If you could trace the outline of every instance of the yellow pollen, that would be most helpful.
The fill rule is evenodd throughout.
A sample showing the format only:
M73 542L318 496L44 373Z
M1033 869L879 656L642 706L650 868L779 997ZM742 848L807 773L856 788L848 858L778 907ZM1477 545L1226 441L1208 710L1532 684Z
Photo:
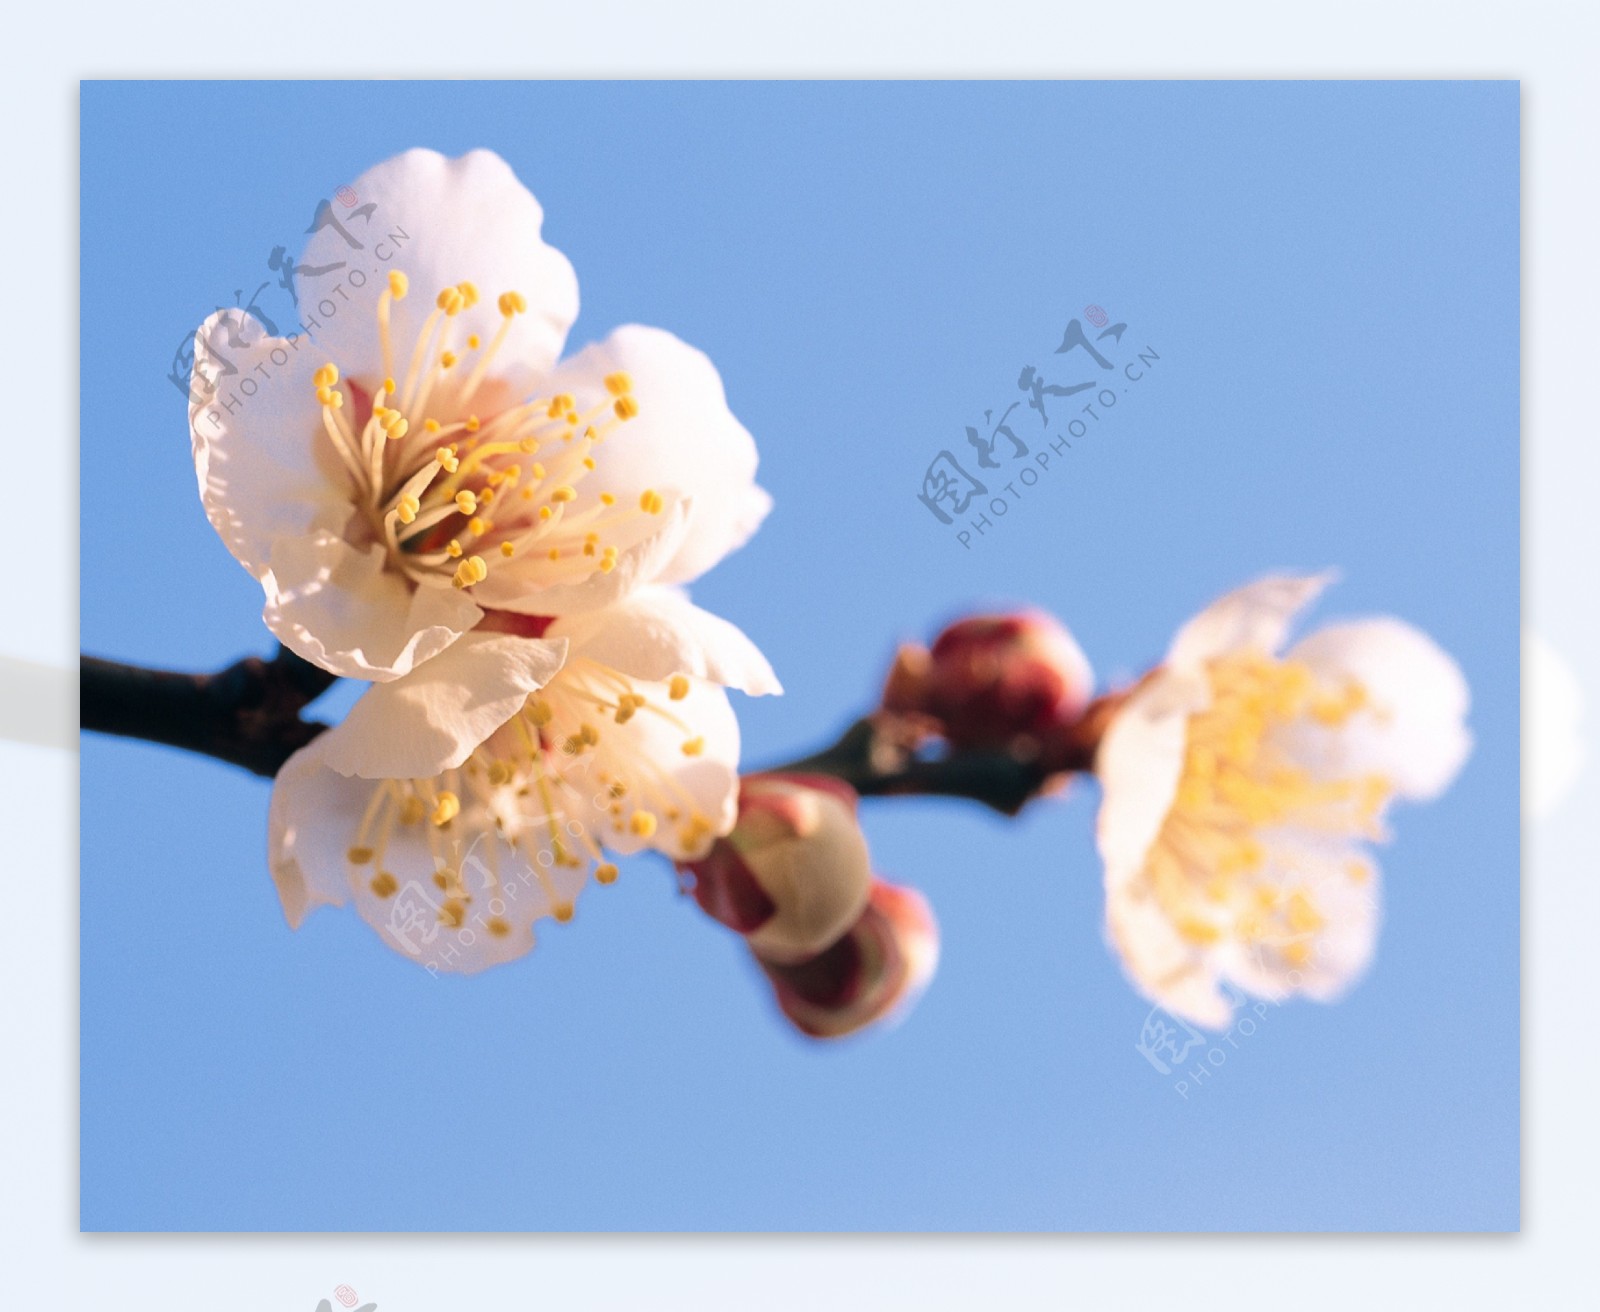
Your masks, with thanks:
M449 317L453 317L466 307L464 299L458 288L450 287L440 292L436 300L437 307Z
M448 899L441 908L438 916L440 923L450 928L459 928L464 921L466 908L463 902L458 899Z
M553 708L545 700L537 699L530 702L526 709L528 717L536 727L542 727L550 723L554 715Z
M471 533L476 536L482 536L492 527L491 522L483 518L474 516L469 522L468 528Z
M625 372L616 372L605 377L604 382L607 391L614 397L619 397L630 393L632 386L631 376Z
M478 432L480 427L480 421L477 415L469 415L464 424L466 431L473 433Z
M443 351L440 357L440 364L442 368L447 369L451 368L457 362L458 358L452 351Z
M459 461L455 453L455 447L442 447L436 453L436 460L446 473L455 473L459 467Z
M424 430L429 433L436 433L441 430L441 426L437 420L431 418L424 421Z
M669 696L673 701L683 700L690 690L690 681L684 674L674 674L669 681Z
M397 392L395 381L392 377L386 377L384 381L384 391L392 396Z
M313 376L313 383L318 388L330 388L338 382L339 372L336 365L330 362L317 369Z
M555 503L564 503L574 501L577 495L576 490L570 486L562 485L551 491L550 500Z
M612 408L618 419L625 421L637 416L639 409L637 402L631 395L626 395L617 398Z
M500 550L503 557L509 558L513 556L516 548L512 542L507 541L500 544Z
M498 938L503 938L509 935L512 927L503 919L498 917L493 917L486 922L486 928L491 935Z
M654 835L657 829L657 818L652 812L640 810L633 813L629 821L629 828L634 835L647 839Z
M401 497L397 506L397 517L402 524L411 524L416 518L420 505L418 498L412 495L406 495Z
M457 508L462 514L469 515L474 514L478 507L478 498L472 491L464 490L456 494L454 501Z
M454 587L463 588L472 586L487 577L488 569L482 557L474 555L462 561L458 566L453 578Z
M552 909L553 916L559 923L568 923L572 920L574 913L573 903L564 902L555 905Z
M397 271L391 271L388 275L388 289L394 300L403 300L407 294L409 289L409 280L403 272Z
M595 877L598 882L604 885L609 885L617 879L619 871L617 866L609 863L598 865L595 871Z
M470 334L467 339L467 345L469 349L477 350L480 345L480 340L477 334Z
M366 864L373 860L374 854L373 848L362 846L353 846L347 850L347 858L350 863L358 865Z
M391 897L398 890L398 882L392 873L384 871L374 876L370 882L369 886L374 895L381 899Z
M468 280L458 284L457 288L462 298L464 308L470 308L478 302L479 294L475 285Z
M664 506L664 499L659 493L652 489L646 489L640 496L640 508L647 513L654 514L660 513Z
M608 507L613 506L617 503L614 495L610 493L602 493L599 498L602 504Z
M461 809L459 798L453 792L441 791L437 794L430 818L434 826L441 827L447 824L459 814Z
M525 312L527 307L525 299L521 293L514 291L508 291L500 295L498 299L498 306L500 313L508 319L517 314Z
M705 741L703 737L697 737L684 742L681 747L682 754L688 757L699 757L705 750Z
M447 545L446 550L446 554L452 558L457 558L461 557L463 553L463 549L458 540L452 538Z

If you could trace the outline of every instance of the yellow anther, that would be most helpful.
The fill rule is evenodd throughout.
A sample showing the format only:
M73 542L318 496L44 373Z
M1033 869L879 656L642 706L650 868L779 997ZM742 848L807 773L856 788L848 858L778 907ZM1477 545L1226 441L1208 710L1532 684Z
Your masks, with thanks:
M430 819L435 826L441 827L447 824L459 814L461 809L459 798L454 793L447 791L440 791L436 796Z
M447 369L451 368L456 363L458 358L453 352L446 350L440 355L440 364L442 368Z
M629 828L636 836L647 839L655 834L657 827L657 817L649 811L640 810L633 813L629 821Z
M440 291L436 300L436 306L451 318L465 308L465 301L460 291L452 286Z
M569 485L561 485L551 491L550 500L556 503L564 503L574 501L577 496L576 490Z
M553 916L559 923L568 923L573 919L574 909L573 904L564 902L555 905L552 909Z
M508 541L502 543L500 547L501 554L508 559L514 555L515 548L513 543Z
M682 700L687 696L690 690L690 681L684 674L676 674L671 677L668 685L670 698L675 701Z
M632 380L628 373L619 371L606 376L604 380L604 385L609 393L614 397L618 397L628 394L632 388Z
M441 430L441 426L437 420L431 418L424 421L424 430L430 434L437 433Z
M470 308L477 303L480 298L476 285L468 280L458 284L457 288L463 300L463 308Z
M414 794L406 797L401 805L399 818L402 825L413 825L421 821L426 813L426 808L422 799Z
M681 746L681 751L685 757L697 757L704 753L706 743L703 737L695 737L684 742Z
M457 539L451 539L446 547L446 554L452 558L459 558L463 553L463 548Z
M392 396L396 393L397 389L395 381L392 377L386 377L384 381L383 390Z
M460 513L470 515L476 511L478 506L478 499L476 494L469 490L464 490L457 493L454 499L455 504Z
M617 398L612 408L618 419L625 421L637 416L639 409L637 402L631 395L625 395Z
M527 716L534 726L541 728L550 723L554 715L552 707L545 701L541 699L536 699L529 702L526 708Z
M324 407L337 408L342 405L342 394L324 385L316 390L317 399Z
M587 470L593 471L596 467L596 461L591 457L585 457L582 463Z
M599 499L604 506L610 507L616 505L616 499L614 495L610 493L601 493Z
M391 897L398 889L398 883L392 872L382 871L375 875L370 882L369 886L374 895L381 899Z
M511 925L501 917L492 917L486 923L486 927L489 933L498 938L507 937L511 932Z
M480 345L480 340L477 334L470 334L467 339L467 347L475 351Z
M487 577L488 569L482 557L474 555L463 560L458 566L453 577L453 585L458 588L470 587Z
M388 289L393 299L398 300L404 299L409 289L409 280L403 272L397 271L391 271L388 275Z
M439 465L448 473L455 473L459 467L459 462L453 447L442 447L436 451L436 459Z
M647 513L652 514L660 513L664 506L664 500L661 494L652 489L646 489L640 496L640 508Z
M596 555L596 545L592 542L586 542L582 549L582 553L586 556L592 557Z
M538 451L540 445L536 439L527 437L520 440L518 444L519 450L525 454L532 454Z
M440 909L438 916L439 922L449 928L459 928L465 919L466 907L461 900L452 898L447 900Z
M540 507L539 512L539 517L541 521L547 521L553 517L553 511L549 505Z
M418 498L412 495L403 495L397 505L396 512L398 520L404 524L410 524L416 519L420 506Z
M598 744L600 737L598 730L588 723L581 726L579 736L586 745L593 746Z
M491 521L475 515L468 523L468 531L475 536L483 536L492 526Z
M546 470L543 464L539 462L534 462L530 467L530 474L536 480L540 480L544 478L546 474Z
M559 548L551 548L547 554L547 558L551 561L559 561L561 557L561 552Z
M405 437L409 429L408 421L392 412L393 417L384 423L384 429L389 440L399 440Z
M500 313L505 317L510 318L517 314L525 312L527 307L526 301L521 293L514 291L508 291L500 295L497 302Z
M595 872L595 879L602 884L609 885L617 879L619 872L617 865L605 863L597 866Z
M479 416L473 415L469 415L464 424L466 431L473 433L479 432L480 424Z
M339 378L339 372L336 365L330 362L318 368L313 375L314 385L319 388L328 388L336 384Z
M373 860L375 854L374 849L364 846L351 846L347 852L347 858L350 863L358 865L366 864Z
M494 499L495 494L493 486L487 486L478 493L480 506L486 506L491 504Z

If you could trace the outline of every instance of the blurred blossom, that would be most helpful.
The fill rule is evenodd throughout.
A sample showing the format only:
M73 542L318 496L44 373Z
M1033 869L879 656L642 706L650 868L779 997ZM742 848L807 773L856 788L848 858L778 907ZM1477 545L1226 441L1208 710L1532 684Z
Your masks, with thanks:
M882 704L888 711L930 717L950 744L957 749L1010 751L1027 760L1051 755L1071 732L1091 699L1093 677L1089 662L1069 632L1053 617L1037 610L961 619L943 630L929 650L912 644L901 648L886 685Z
M772 984L781 1010L798 1029L814 1038L840 1038L875 1023L903 1015L925 987L936 969L939 947L937 926L926 900L915 891L874 878L866 908L847 933L824 951L802 962L774 962L757 953L757 959Z
M400 678L458 642L492 610L548 617L598 609L650 584L687 583L746 540L765 516L770 499L754 482L758 454L750 435L729 411L718 372L704 355L663 331L630 325L558 364L578 303L576 278L565 256L542 242L542 209L501 158L482 149L456 159L414 149L371 169L353 184L357 194L412 241L396 244L391 270L370 279L305 339L275 338L243 310L222 310L197 333L190 427L200 494L212 526L265 591L265 624L290 649L336 674L381 682ZM317 230L301 262L308 267L340 267L346 252L337 226Z
M1233 1009L1224 985L1273 999L1294 993L1331 1001L1360 975L1373 954L1379 918L1379 875L1368 846L1389 836L1382 822L1391 800L1435 798L1449 785L1470 753L1467 682L1453 660L1419 630L1391 618L1329 625L1278 656L1292 618L1323 589L1324 578L1271 577L1228 594L1180 629L1163 665L1135 687L1110 723L1095 762L1105 792L1097 835L1105 867L1108 934L1136 987L1170 1013L1206 1027L1224 1028Z
M1524 683L1526 703L1526 760L1525 811L1535 820L1549 815L1569 794L1587 754L1579 729L1585 704L1578 681L1567 661L1536 633L1524 631Z
M694 876L694 895L705 913L745 936L752 949L772 961L803 961L833 944L858 919L867 903L871 874L868 846L856 818L856 795L847 785L822 775L774 774L748 776L739 787L737 823L706 855L685 865Z

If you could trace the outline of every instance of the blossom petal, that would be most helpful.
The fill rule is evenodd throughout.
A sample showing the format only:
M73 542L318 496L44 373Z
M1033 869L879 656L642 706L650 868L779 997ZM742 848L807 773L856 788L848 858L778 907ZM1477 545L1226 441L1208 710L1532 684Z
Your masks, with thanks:
M634 688L655 708L670 707L670 717L641 710L623 725L607 724L600 752L579 759L565 773L569 788L565 794L569 815L603 845L623 855L649 848L684 862L705 855L715 837L728 833L735 821L738 791L739 727L725 691L711 684L692 679L687 697L671 702L666 684L637 683ZM644 775L646 789L634 788L624 800L629 807L642 806L657 816L655 833L642 837L631 828L627 811L613 816L608 809L612 801L597 777L589 787L588 772L604 771L608 778L630 777L627 766L642 760L651 763ZM709 826L688 834L685 823L696 812ZM685 755L682 745L690 738L702 740L697 755ZM557 721L553 738L559 740L567 728ZM668 807L680 812L676 818L667 814Z
M529 386L556 363L578 309L577 279L568 258L541 240L542 208L501 157L483 149L453 159L427 149L413 149L370 168L350 185L356 208L334 201L325 212L340 225L327 224L315 232L305 247L297 286L307 313L315 313L319 296L334 306L334 313L319 313L315 334L316 350L346 373L373 382L385 374L375 311L388 269L405 272L411 293L391 306L390 318L397 370L402 370L440 291L466 280L478 286L481 300L452 320L458 339L475 333L487 344L503 324L496 302L503 292L521 292L528 308L512 320L495 363L495 372ZM364 290L349 289L347 301L323 293L349 280L346 268L369 273ZM354 216L369 204L375 207L364 220ZM387 267L373 273L372 258L385 261ZM363 246L358 253L338 228Z
M472 973L526 954L535 944L534 923L547 916L568 914L588 871L558 867L537 869L487 823L436 830L426 823L393 826L372 862L355 864L349 854L377 790L396 786L388 782L349 777L328 768L323 757L325 736L292 757L275 781L271 810L270 866L291 925L297 928L312 908L351 902L389 947L434 973ZM460 879L447 890L440 888L440 860Z
M562 617L547 630L549 637L569 637L573 651L634 678L663 683L675 674L682 674L755 695L778 693L782 688L763 654L736 626L692 604L684 594L673 588L649 587L631 595L613 607Z
M1211 954L1182 938L1146 880L1129 880L1107 890L1107 935L1132 983L1141 993L1173 1015L1205 1028L1222 1029L1228 1025L1234 1005L1218 984L1218 970Z
M461 765L481 743L522 709L528 695L548 683L565 663L568 647L563 639L531 639L509 635L470 633L403 678L371 686L342 721L324 736L323 757L328 767L340 773L371 778L427 779Z
M258 579L266 569L274 541L281 537L302 535L319 528L338 532L351 513L351 485L325 436L312 377L316 364L312 354L286 339L271 337L255 319L240 310L225 310L209 317L195 335L195 393L213 386L231 405L206 400L190 406L190 432L199 491L207 517L233 555ZM241 396L232 378L264 379L250 397ZM234 372L222 374L223 363Z
M306 536L279 537L261 579L267 600L262 617L274 635L304 658L340 676L379 681L398 678L446 648L480 619L483 611L462 591L447 587L413 588L400 574L385 570L385 551L379 544L359 551L331 532L319 531Z
M1172 805L1183 768L1189 717L1209 703L1209 689L1203 681L1161 670L1133 693L1114 717L1098 749L1094 768L1102 787L1103 799L1097 822L1097 846L1105 864L1108 893L1139 874Z
M1369 773L1385 775L1400 795L1421 801L1436 797L1450 784L1470 753L1473 739L1464 722L1471 698L1467 683L1457 663L1423 632L1395 618L1378 619L1327 626L1298 643L1288 655L1326 679L1355 681L1366 690L1372 711L1354 716L1335 730L1305 734L1306 744L1312 744L1319 770L1341 777Z
M629 375L639 413L608 436L596 455L604 482L625 504L647 489L676 491L693 503L688 534L657 579L662 582L690 582L749 539L770 508L770 497L754 484L758 456L754 439L729 409L720 376L707 356L663 330L628 324L573 356L556 370L548 386L575 396L582 408L607 401L604 379L619 372Z
M1317 597L1334 576L1326 574L1311 576L1269 576L1228 593L1204 609L1181 628L1168 651L1167 664L1174 669L1194 669L1219 656L1235 651L1254 649L1268 655L1276 652L1283 642L1289 626L1295 615Z

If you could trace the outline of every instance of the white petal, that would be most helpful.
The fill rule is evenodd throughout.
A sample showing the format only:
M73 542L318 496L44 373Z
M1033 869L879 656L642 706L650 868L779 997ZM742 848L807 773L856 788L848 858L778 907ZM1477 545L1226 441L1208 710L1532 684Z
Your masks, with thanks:
M277 539L261 579L267 600L262 617L274 635L304 658L338 675L381 682L402 676L448 646L479 621L483 613L464 591L447 587L413 588L401 576L385 569L385 550L377 544L361 552L331 532L322 531L306 536L288 536Z
M1219 656L1239 650L1256 650L1269 655L1277 652L1295 615L1315 598L1332 579L1331 573L1314 576L1269 576L1228 593L1187 622L1177 634L1167 654L1167 664L1174 669L1194 669Z
M565 794L571 815L604 846L625 855L649 848L683 861L704 855L714 837L727 833L735 821L738 789L739 732L737 720L722 688L693 680L686 698L670 702L666 685L639 683L634 686L655 707L666 708L687 730L648 710L637 713L625 725L605 724L601 750L578 758L565 774L571 786ZM611 800L598 782L589 787L589 776L602 769L612 778L623 775L636 783L627 800L630 809L637 804L657 814L658 828L649 840L636 836L628 826L629 812L613 818L605 809ZM705 817L712 829L690 846L683 841L683 824L691 809ZM703 751L691 758L682 752L683 741L692 736L704 739ZM552 725L552 741L559 741L578 726L558 720ZM656 774L665 775L671 784L653 786L654 797L636 785L641 778L648 784ZM651 763L649 771L628 770L627 765L643 757ZM669 804L682 812L678 821L669 820L664 811Z
M1353 679L1365 688L1375 713L1359 714L1336 730L1316 735L1322 747L1317 759L1328 773L1341 776L1376 772L1389 778L1400 795L1421 800L1436 797L1449 785L1471 752L1472 738L1464 723L1470 699L1467 682L1454 660L1421 631L1392 617L1328 626L1299 642L1288 655L1321 676L1336 680Z
M1564 657L1537 633L1524 630L1524 694L1528 749L1525 792L1527 813L1540 819L1554 811L1571 791L1587 754L1580 728L1584 710L1584 698L1578 680Z
M755 695L777 693L782 690L764 655L736 626L695 606L677 589L653 587L636 592L614 606L559 618L547 631L550 637L568 637L574 652L637 679L661 683L680 673Z
M665 506L660 514L642 522L648 527L648 534L621 546L616 566L608 572L597 570L580 582L549 585L541 583L542 563L536 549L505 563L496 562L485 580L474 587L473 594L485 607L528 615L551 616L594 610L611 605L658 578L679 550L689 529L690 507L677 494L664 495Z
M232 554L258 579L266 569L273 541L284 535L302 535L318 528L340 531L352 511L350 484L325 434L312 377L318 361L301 343L270 337L256 320L236 309L213 314L196 333L196 392L207 385L201 379L214 378L219 399L190 406L191 441L200 495L208 518ZM238 391L240 379L260 383L247 398ZM220 359L236 372L218 377Z
M1300 993L1323 1002L1333 1002L1362 976L1373 958L1381 920L1380 879L1376 864L1357 846L1330 847L1310 835L1302 844L1275 841L1266 869L1257 877L1259 884L1275 886L1284 895L1300 890L1322 922L1317 928L1296 931L1284 924L1255 942L1229 940L1218 948L1217 961L1224 979L1251 994L1277 1001ZM1351 877L1352 868L1366 872L1361 879ZM1284 955L1292 947L1295 956Z
M375 205L369 220L360 220L337 199L330 212L364 249L356 251L331 224L312 235L300 261L307 269L347 265L325 275L297 277L303 315L319 317L313 335L316 350L349 374L373 383L384 376L376 319L378 297L392 269L408 275L410 293L391 307L391 328L396 370L404 371L415 341L441 290L467 280L479 287L480 302L453 319L458 341L473 333L488 344L502 323L496 301L504 291L522 292L528 311L515 317L495 362L495 373L529 384L556 363L578 309L577 277L565 256L541 240L542 208L499 155L479 149L453 160L431 150L413 149L373 167L350 184L358 206ZM319 298L356 268L368 276L363 290L348 289L349 302L337 301L334 315L318 314ZM379 243L393 253L384 264L376 262Z
M522 708L528 695L548 683L563 666L567 652L566 640L470 633L403 678L371 686L341 723L326 733L322 745L325 764L342 774L374 778L426 779L462 764L481 743Z
M1106 869L1108 891L1138 875L1170 809L1182 773L1189 717L1209 704L1209 688L1203 680L1160 670L1130 696L1109 725L1095 757L1095 771L1104 793L1097 824L1097 845Z
M373 794L384 782L348 777L326 768L320 739L290 759L275 781L271 813L271 868L292 927L297 927L311 908L354 900L360 914L392 949L434 973L472 973L526 954L535 944L534 922L574 903L588 870L538 867L496 834L492 825L456 823L432 834L439 853L430 846L428 825L394 826L377 864L353 865L347 858ZM456 923L434 878L440 860L459 873L468 895ZM395 888L383 896L372 883L380 869L392 876Z
M1107 891L1107 935L1127 974L1139 991L1171 1014L1207 1029L1225 1029L1232 1015L1233 1005L1219 986L1216 967L1211 955L1181 938L1145 881L1133 881Z
M603 342L587 347L557 368L548 386L575 395L580 408L607 400L602 379L615 372L629 373L639 414L613 431L596 453L598 479L626 505L646 489L674 490L693 502L688 534L656 580L683 583L700 575L749 538L770 508L770 498L754 484L758 456L753 438L729 410L721 379L709 358L665 331L630 324L616 330Z

